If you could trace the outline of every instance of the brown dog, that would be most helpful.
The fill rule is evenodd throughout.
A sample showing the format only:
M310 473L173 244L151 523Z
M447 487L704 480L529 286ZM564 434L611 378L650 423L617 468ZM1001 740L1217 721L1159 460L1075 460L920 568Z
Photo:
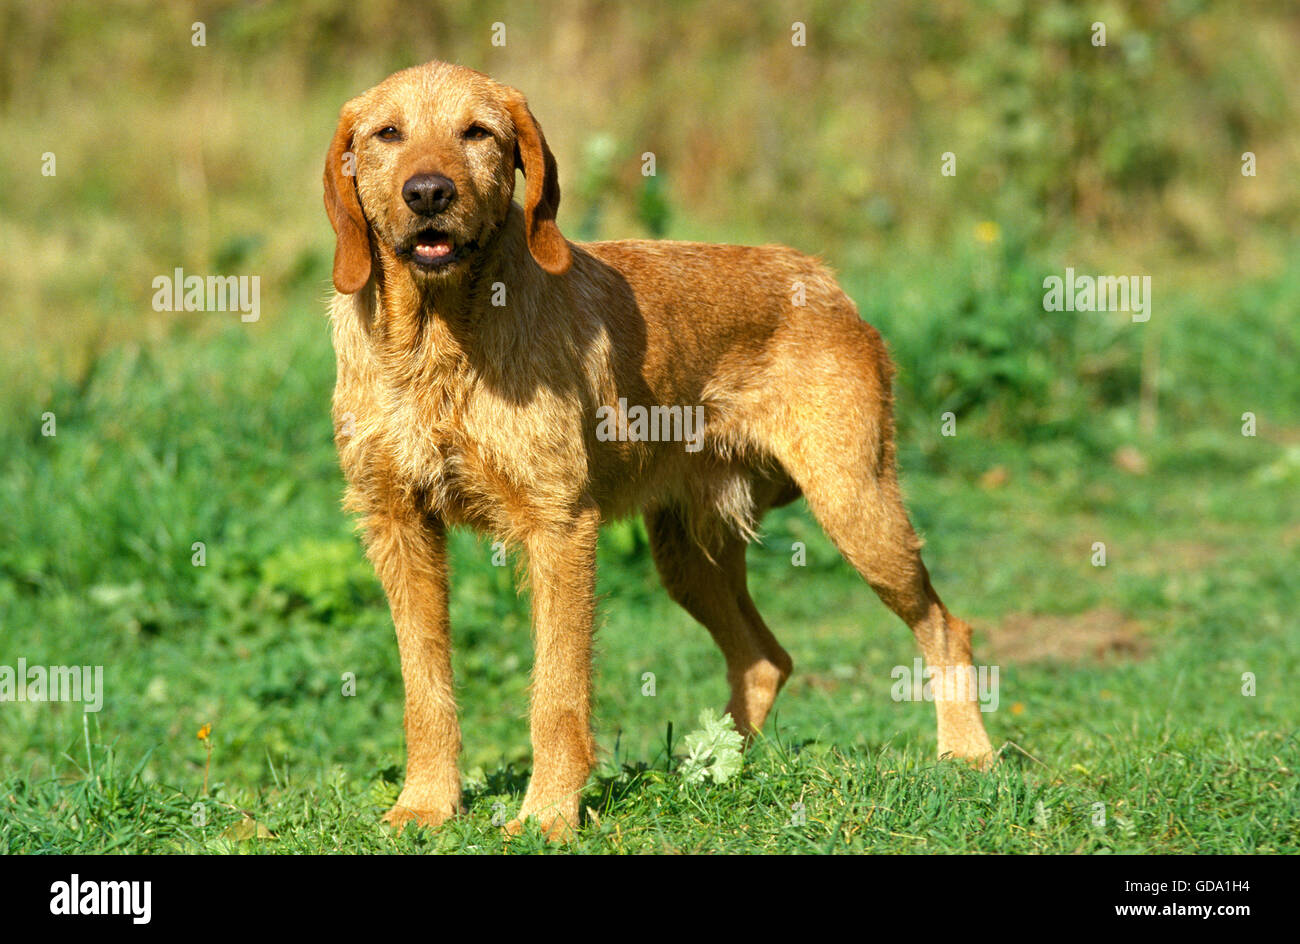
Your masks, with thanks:
M536 651L531 700L534 771L514 831L531 815L551 837L578 824L579 798L595 758L589 718L595 551L600 522L642 510L667 592L708 629L724 653L731 692L728 708L743 734L759 729L793 665L747 595L744 552L764 511L803 496L831 539L886 604L912 628L931 669L971 669L970 628L948 613L931 586L896 481L890 387L892 368L882 341L820 263L793 250L634 240L580 244L566 242L555 222L560 195L554 158L521 93L471 69L437 62L399 72L345 105L324 167L325 205L336 236L332 321L339 371L333 406L337 445L348 484L346 506L362 515L368 553L389 598L400 649L408 752L407 780L388 821L437 824L459 811L459 738L449 650L446 527L466 523L527 551ZM973 699L937 701L939 753L987 763L992 750ZM524 207L513 203L516 167L526 175Z

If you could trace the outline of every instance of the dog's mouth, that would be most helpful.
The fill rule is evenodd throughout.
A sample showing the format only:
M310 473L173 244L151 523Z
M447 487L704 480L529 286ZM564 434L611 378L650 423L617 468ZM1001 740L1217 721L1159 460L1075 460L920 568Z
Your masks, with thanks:
M426 229L415 234L397 254L420 269L428 271L435 271L451 265L463 258L465 247L457 245L448 233L432 229Z

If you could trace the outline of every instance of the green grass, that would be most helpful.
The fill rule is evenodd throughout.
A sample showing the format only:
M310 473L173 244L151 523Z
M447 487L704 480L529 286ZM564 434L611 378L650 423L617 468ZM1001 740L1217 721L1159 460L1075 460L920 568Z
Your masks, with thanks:
M966 302L957 276L933 282L902 261L868 290L866 271L846 275L866 315L886 330L903 370L899 383L903 475L936 585L951 607L977 625L976 661L1001 666L1000 708L985 717L1003 761L988 775L934 760L933 705L890 700L891 669L916 657L911 636L841 560L800 505L773 514L749 559L755 600L795 660L796 673L736 781L686 786L676 770L700 710L726 702L721 658L706 635L659 588L639 524L614 525L601 540L596 700L601 762L583 802L593 813L572 849L594 852L1300 852L1297 719L1300 715L1297 553L1297 434L1285 400L1293 389L1295 281L1239 289L1243 306L1223 313L1191 293L1168 302L1158 432L1143 438L1132 429L1141 344L1123 330L1089 323L1024 340L1059 374L1089 347L1119 365L1108 375L1075 371L1067 392L1006 369L1026 360L1007 354L961 414L956 438L937 435L958 358L1002 343L977 334L949 345L940 328L971 306L994 329L999 301L1015 310L1020 263ZM114 346L94 356L86 373L53 378L39 398L9 394L0 428L0 663L104 665L105 708L88 716L75 704L0 704L0 850L10 852L549 851L534 832L506 845L495 825L518 810L530 763L526 717L530 646L527 604L485 541L458 531L452 544L455 663L464 734L467 815L440 830L393 836L377 819L395 798L402 774L401 683L388 608L344 512L327 411L334 361L314 288L256 325L178 326L158 342ZM1225 324L1274 337L1248 371L1226 347L1217 371L1203 366ZM1128 648L1088 639L1077 653L1065 645L1098 614L1119 613ZM1149 468L1138 476L1110 461L1115 447L1137 442ZM1240 435L1242 410L1259 411L1260 436ZM213 725L207 795L201 725ZM1093 542L1107 543L1107 567L1090 565ZM39 435L44 411L57 414L57 436ZM807 543L807 566L791 565L792 542ZM1244 672L1255 673L1258 694L1242 696ZM205 543L206 566L192 566L193 543ZM642 695L644 672L656 674L656 695ZM355 674L355 696L343 695L345 673Z
M392 836L377 819L397 795L404 763L397 649L383 595L344 513L327 409L334 368L323 313L331 248L318 194L320 163L342 102L395 69L437 56L477 67L525 91L558 158L565 197L559 221L571 238L645 236L789 244L824 256L894 351L902 473L935 582L950 607L976 624L976 661L1001 667L1000 707L985 718L1003 761L988 775L934 761L934 706L891 701L891 668L913 662L916 644L831 548L802 506L774 513L749 557L755 600L795 660L796 673L736 781L687 787L677 769L701 709L725 704L722 660L706 633L664 596L637 523L612 526L601 543L595 725L603 756L584 803L595 812L573 847L585 851L1300 852L1297 779L1300 437L1300 247L1294 243L1300 178L1284 169L1300 138L1300 103L1290 79L1295 13L1202 3L1107 7L1108 46L1092 47L1090 24L1102 14L1059 0L1021 6L814 3L805 13L809 46L791 46L788 10L763 3L522 7L498 0L417 5L397 32L385 7L318 0L307 17L285 4L218 4L204 13L209 45L190 46L192 10L76 2L0 10L6 57L0 73L0 283L7 304L0 356L0 663L103 665L107 692L97 715L70 704L0 704L0 852L504 851L498 822L518 810L531 761L527 737L528 609L483 539L453 535L453 613L468 815L436 832ZM152 312L150 280L181 265L187 273L259 275L263 321ZM1153 320L1042 311L1042 278L1070 266L1084 273L1153 275ZM510 843L511 852L551 851L534 832ZM508 46L487 45L495 21L509 22ZM1258 176L1240 175L1244 151L1258 152ZM938 172L945 151L958 156L956 178ZM657 177L640 176L645 151L657 154ZM807 566L791 565L794 541L807 544ZM1245 412L1257 416L1258 436L1240 435ZM57 436L40 435L45 411L56 414ZM1107 566L1091 566L1094 543L1106 544Z

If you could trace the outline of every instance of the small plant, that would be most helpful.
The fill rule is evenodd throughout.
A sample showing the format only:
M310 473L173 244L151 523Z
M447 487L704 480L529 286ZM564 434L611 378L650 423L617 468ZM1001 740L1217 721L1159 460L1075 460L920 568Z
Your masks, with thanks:
M707 777L718 783L723 783L740 772L743 761L742 752L743 739L735 729L733 719L729 713L722 715L720 719L712 709L704 709L699 716L700 729L688 734L683 742L690 753L680 768L684 783L700 783Z
M197 732L196 737L204 744L207 753L205 765L203 788L203 795L207 796L208 790L208 784L212 751L212 744L210 739L211 729L211 723L206 723Z

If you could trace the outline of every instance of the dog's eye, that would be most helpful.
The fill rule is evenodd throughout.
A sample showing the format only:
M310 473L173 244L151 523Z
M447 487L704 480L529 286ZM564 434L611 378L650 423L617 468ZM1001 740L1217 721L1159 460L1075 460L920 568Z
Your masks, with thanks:
M491 137L491 132L486 128L477 124L472 125L463 132L463 137L468 140L482 140Z
M377 132L375 136L381 140L389 142L401 140L402 136L400 131L395 126L387 126Z

